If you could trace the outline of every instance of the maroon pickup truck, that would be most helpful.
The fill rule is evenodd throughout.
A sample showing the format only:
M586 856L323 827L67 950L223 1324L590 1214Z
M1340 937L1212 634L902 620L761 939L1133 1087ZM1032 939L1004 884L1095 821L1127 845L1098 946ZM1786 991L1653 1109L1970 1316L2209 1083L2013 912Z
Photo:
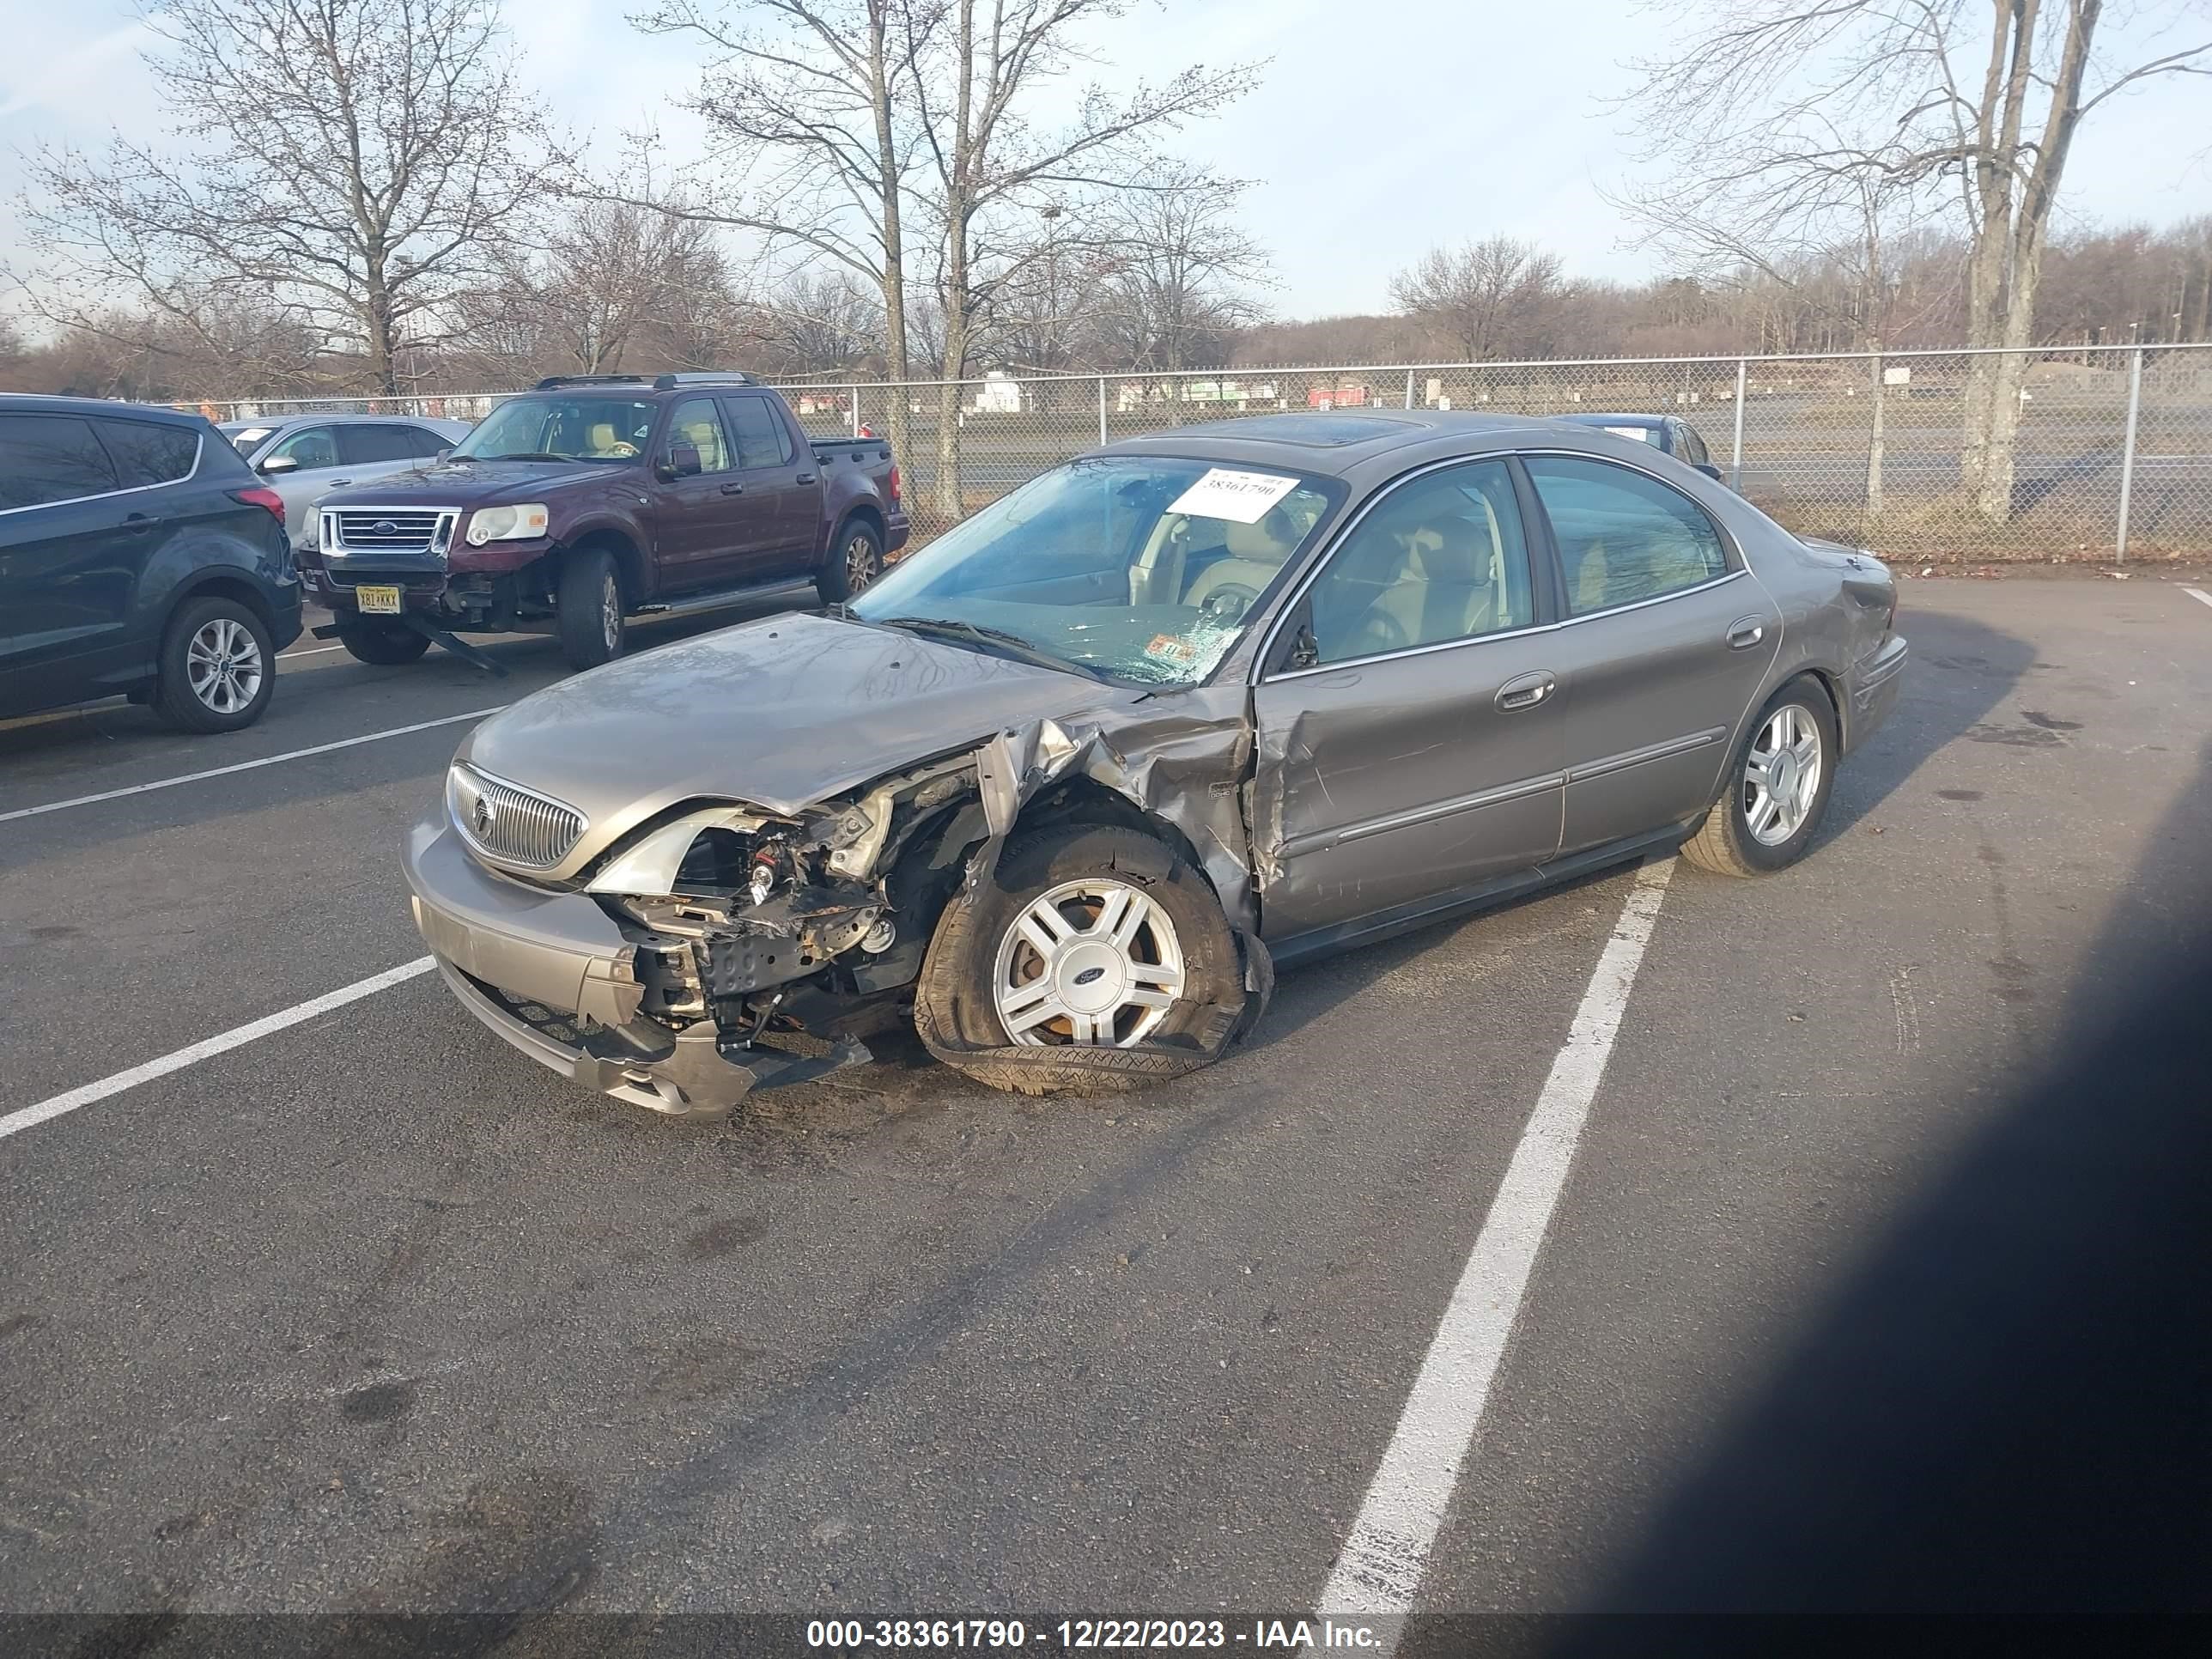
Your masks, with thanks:
M316 544L299 555L307 597L330 608L336 621L315 630L368 662L387 665L416 660L433 641L483 662L457 635L553 626L573 666L592 667L621 653L627 617L707 609L811 578L824 604L839 603L870 583L908 536L895 459L881 439L810 439L778 393L742 374L558 376L504 402L436 463L331 494L321 501Z

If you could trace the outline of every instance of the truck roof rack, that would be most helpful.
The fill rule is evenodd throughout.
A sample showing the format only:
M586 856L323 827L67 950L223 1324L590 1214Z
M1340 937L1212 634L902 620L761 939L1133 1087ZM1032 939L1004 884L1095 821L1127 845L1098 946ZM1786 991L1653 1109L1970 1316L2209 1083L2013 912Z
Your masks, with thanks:
M638 374L587 374L556 375L543 378L537 384L536 390L550 390L567 386L602 384L621 384L641 385L645 383L646 377Z
M738 371L698 371L662 374L653 380L654 389L665 391L687 386L720 384L745 386L757 386L761 383L751 375Z

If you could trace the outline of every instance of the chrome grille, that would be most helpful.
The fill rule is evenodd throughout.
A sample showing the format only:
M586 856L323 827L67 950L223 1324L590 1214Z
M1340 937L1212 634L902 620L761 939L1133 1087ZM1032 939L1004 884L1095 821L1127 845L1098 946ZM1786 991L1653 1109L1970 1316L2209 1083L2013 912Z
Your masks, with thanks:
M343 552L388 552L420 554L444 550L449 544L456 515L453 511L368 507L325 510L324 514L325 550Z
M449 812L457 829L472 846L495 861L526 868L544 869L558 865L572 850L586 828L585 816L572 808L457 763L449 774Z

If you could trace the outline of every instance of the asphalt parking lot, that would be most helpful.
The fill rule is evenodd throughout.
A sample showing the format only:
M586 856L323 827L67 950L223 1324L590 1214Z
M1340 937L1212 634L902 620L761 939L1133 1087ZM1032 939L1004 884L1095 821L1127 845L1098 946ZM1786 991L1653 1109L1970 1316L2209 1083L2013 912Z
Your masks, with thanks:
M1601 1000L1634 898L1650 925L1608 1012L1610 1051L1518 1299L1486 1328L1503 1349L1455 1475L1418 1583L1423 1609L1534 1611L1600 1605L1621 1563L1845 1282L2030 1074L2106 1018L2141 968L2212 915L2212 599L2139 580L1907 583L1899 622L1915 653L1897 716L1842 772L1822 842L1796 869L1756 884L1634 869L1288 974L1255 1039L1217 1069L1140 1097L1071 1104L990 1094L893 1042L873 1066L757 1099L726 1125L672 1126L569 1088L507 1048L422 975L146 1077L137 1068L420 957L393 853L471 718L559 676L550 641L502 641L503 681L445 656L375 670L333 650L288 657L270 716L238 737L179 740L122 705L0 728L0 1606L14 1611L595 1609L1162 1613L1313 1608L1356 1522L1580 1010ZM21 1114L130 1077L69 1110Z

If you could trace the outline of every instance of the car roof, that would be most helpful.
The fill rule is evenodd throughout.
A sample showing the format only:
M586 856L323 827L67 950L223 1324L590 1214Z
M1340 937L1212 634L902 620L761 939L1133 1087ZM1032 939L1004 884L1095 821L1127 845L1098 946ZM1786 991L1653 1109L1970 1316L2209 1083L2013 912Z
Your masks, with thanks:
M1555 415L1549 419L1577 424L1628 425L1653 428L1663 426L1671 416L1659 414L1627 412L1613 413L1578 412Z
M256 417L235 417L217 422L219 428L228 433L260 428L272 432L291 426L311 424L427 424L467 425L471 423L452 417L409 415L373 414L347 411L307 411L288 415Z
M1093 454L1172 454L1194 459L1262 466L1346 480L1362 488L1428 460L1480 447L1565 447L1603 454L1632 441L1611 437L1582 424L1566 425L1539 416L1466 411L1380 410L1270 414L1194 424L1115 441L1089 452Z
M120 400L44 394L0 393L0 413L94 415L150 421L202 428L204 417L197 413L161 405L131 403Z

